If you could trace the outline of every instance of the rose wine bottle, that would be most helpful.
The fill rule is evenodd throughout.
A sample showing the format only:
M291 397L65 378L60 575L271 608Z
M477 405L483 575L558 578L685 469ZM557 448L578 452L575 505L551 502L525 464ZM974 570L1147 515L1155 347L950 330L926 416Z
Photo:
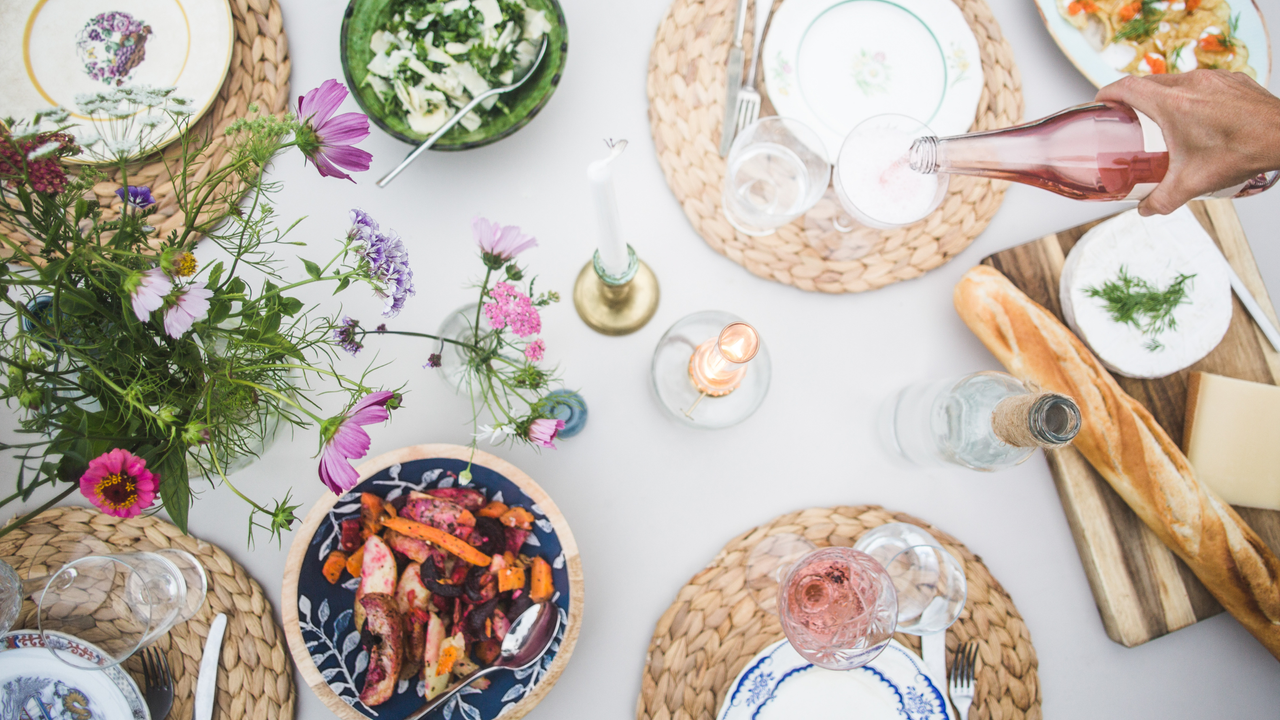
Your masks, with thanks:
M972 175L1013 181L1039 187L1073 199L1097 201L1140 200L1152 192L1168 170L1169 156L1161 129L1151 118L1122 103L1098 102L1070 108L1031 123L1003 129L944 138L925 137L915 140L909 155L911 167L918 172ZM1215 193L1211 197L1243 197L1264 191L1280 179L1280 172L1263 173L1240 185Z

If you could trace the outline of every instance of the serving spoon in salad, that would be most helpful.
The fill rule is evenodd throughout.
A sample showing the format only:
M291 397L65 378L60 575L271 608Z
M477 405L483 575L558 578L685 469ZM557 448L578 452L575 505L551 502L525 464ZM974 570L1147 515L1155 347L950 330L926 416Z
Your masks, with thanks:
M524 669L537 662L544 656L559 632L561 622L560 609L551 602L542 602L532 606L519 615L512 624L501 644L500 654L492 665L478 670L463 678L447 691L405 718L405 720L418 720L442 705L461 690L480 678L500 669L515 670Z
M440 138L454 127L464 117L487 99L519 88L531 77L538 68L545 54L549 40L544 36L535 59L523 76L511 84L491 89L478 95L457 112L436 131L410 153L406 157L399 165L376 183L378 187L384 188L420 155L435 144Z

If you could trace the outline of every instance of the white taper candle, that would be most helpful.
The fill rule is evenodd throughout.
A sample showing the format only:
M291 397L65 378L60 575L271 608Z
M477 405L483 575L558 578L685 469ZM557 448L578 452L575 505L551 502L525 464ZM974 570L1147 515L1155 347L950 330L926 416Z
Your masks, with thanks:
M626 149L627 140L620 140L613 144L608 156L589 165L587 173L590 182L599 225L599 253L602 266L609 275L615 276L624 275L629 265L629 257L626 244L621 235L617 201L610 164Z

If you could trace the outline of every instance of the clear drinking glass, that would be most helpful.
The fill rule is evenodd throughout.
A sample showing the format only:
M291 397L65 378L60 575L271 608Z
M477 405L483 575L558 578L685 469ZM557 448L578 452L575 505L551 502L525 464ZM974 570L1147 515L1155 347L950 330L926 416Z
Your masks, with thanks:
M84 668L108 667L119 664L179 623L190 619L201 606L207 591L207 579L202 567L193 555L182 550L167 549L158 551L86 556L70 562L50 577L43 590L37 594L37 626L49 651L68 665ZM69 635L96 645L107 657L109 665L92 663L82 657L58 633Z
M934 136L927 125L908 116L896 114L882 114L866 119L855 127L846 138L836 160L833 182L839 202L854 222L837 221L836 228L848 233L860 225L880 229L890 229L912 224L925 218L939 206L946 195L949 182L949 175L918 173L910 167L910 150L916 138Z
M906 523L887 523L864 533L853 546L880 562L893 580L898 599L897 631L917 635L931 634L943 631L956 621L963 609L967 598L967 582L962 563L943 548L932 535L922 528Z
M768 235L799 217L817 203L829 186L832 166L825 158L822 141L810 128L795 120L773 116L758 120L737 135L729 153L722 197L725 216L732 226L745 234L755 236Z

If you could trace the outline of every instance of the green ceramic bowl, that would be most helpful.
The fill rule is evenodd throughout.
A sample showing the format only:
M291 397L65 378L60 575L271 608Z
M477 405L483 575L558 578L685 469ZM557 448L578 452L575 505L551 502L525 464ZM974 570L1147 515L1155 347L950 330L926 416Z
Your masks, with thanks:
M495 142L514 133L533 119L547 103L560 81L567 57L568 35L564 14L557 0L525 0L529 7L544 11L552 24L546 54L535 75L519 88L502 96L503 103L512 109L510 113L489 118L474 131L467 131L460 123L444 135L431 149L446 151L466 150ZM341 35L341 59L346 81L359 106L380 128L400 140L417 146L428 137L414 132L404 118L403 111L382 102L372 88L362 84L368 72L366 67L374 54L369 44L373 33L390 20L392 0L351 0L345 12Z

